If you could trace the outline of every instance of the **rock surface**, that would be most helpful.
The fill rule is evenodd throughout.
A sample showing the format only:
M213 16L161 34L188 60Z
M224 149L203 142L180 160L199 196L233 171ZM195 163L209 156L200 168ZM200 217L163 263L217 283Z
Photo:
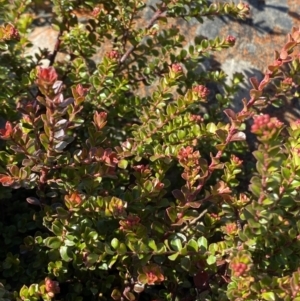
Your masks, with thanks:
M218 67L222 69L231 76L235 72L243 72L247 79L252 76L256 76L260 79L268 64L272 63L275 49L281 49L285 42L288 34L293 26L300 26L300 5L299 0L249 0L245 2L251 6L251 17L245 21L236 21L225 18L218 18L212 21L207 19L203 24L193 21L189 23L185 22L180 22L178 24L186 37L197 35L213 38L217 36L224 37L231 35L236 37L236 44L233 48L219 52L214 55L214 59L217 63ZM38 12L38 17L36 21L36 26L30 35L33 46L29 53L37 52L39 48L48 48L52 53L57 37L58 33L51 28L51 12L46 9L50 6L44 5ZM300 106L297 101L281 113L280 119L290 120L300 117L296 108ZM246 84L238 97L235 107L238 109L241 103L240 99L244 97L248 97L247 91L250 85ZM100 60L103 54L103 49L93 57L96 62ZM145 14L145 18L149 20L152 16L152 12L149 9ZM151 0L147 2L152 4L158 0ZM58 60L63 59L63 56L57 56Z

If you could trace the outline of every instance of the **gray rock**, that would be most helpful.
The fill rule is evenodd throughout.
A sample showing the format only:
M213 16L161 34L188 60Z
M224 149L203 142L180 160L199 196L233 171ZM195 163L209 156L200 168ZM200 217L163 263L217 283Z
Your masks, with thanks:
M214 59L218 61L222 69L229 74L229 81L235 71L243 72L246 77L256 76L261 78L268 65L272 63L274 50L276 49L280 50L286 40L286 36L290 31L292 27L299 24L300 16L300 9L299 0L249 0L244 2L249 3L252 11L251 18L245 21L237 21L226 17L218 18L212 21L207 19L202 25L193 20L188 23L180 20L177 24L190 43L194 35L201 35L213 40L216 36L225 37L231 35L236 37L236 45L232 48L214 54ZM36 22L36 26L30 36L33 46L27 53L33 54L37 52L39 48L48 48L52 53L58 34L46 24L49 22L49 8L42 8L40 12L39 20L44 20L44 22ZM146 20L139 22L137 26L145 26L149 20L153 16L153 12L149 7L143 14ZM240 98L247 96L250 85L247 83L238 97L235 104L237 110L240 106ZM105 52L105 45L93 58L95 62L99 62ZM62 53L57 56L57 61L67 59ZM159 0L151 0L146 2L154 6ZM241 1L235 0L236 4ZM293 118L297 118L296 114Z

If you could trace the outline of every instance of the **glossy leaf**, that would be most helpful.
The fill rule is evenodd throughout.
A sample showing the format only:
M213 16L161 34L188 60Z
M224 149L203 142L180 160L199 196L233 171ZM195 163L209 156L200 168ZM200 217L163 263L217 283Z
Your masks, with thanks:
M62 243L61 239L57 237L49 237L44 240L44 244L48 247L52 249L59 249Z

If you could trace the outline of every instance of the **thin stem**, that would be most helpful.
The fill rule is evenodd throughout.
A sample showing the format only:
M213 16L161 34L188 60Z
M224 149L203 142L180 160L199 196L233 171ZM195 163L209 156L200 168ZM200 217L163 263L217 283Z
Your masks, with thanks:
M199 215L199 216L192 220L191 222L187 223L187 225L183 228L182 228L181 232L183 232L187 230L190 226L194 224L204 216L208 211L208 209L206 209L202 211Z
M148 24L145 28L147 30L149 30L162 15L166 12L167 8L165 3L163 3L160 9L158 9L151 19ZM139 44L131 46L125 53L121 58L119 62L119 66L123 64L125 61L130 55L140 44L139 42Z

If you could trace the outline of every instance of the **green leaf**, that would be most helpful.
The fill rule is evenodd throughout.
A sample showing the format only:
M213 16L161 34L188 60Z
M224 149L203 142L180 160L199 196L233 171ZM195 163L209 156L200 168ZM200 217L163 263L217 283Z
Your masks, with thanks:
M282 167L281 169L281 173L285 180L290 181L291 174L291 170L288 168Z
M75 244L75 242L71 240L67 239L65 239L64 242L65 246L74 246Z
M41 133L39 139L40 137L40 141L46 150L47 148L48 150L49 144L49 140L45 133Z
M52 227L51 229L53 233L57 236L61 236L63 232L63 226L57 219L54 223L53 221Z
M262 190L262 188L261 183L253 183L249 185L249 188L251 192L252 192L255 197L259 197Z
M261 296L264 300L271 301L275 301L276 299L275 294L272 292L265 292L264 293L263 292ZM295 300L294 298L293 300Z
M208 124L207 124L206 128L208 132L213 133L215 133L217 129L217 127L214 123L210 123Z
M118 167L121 169L126 169L128 165L128 161L124 159L122 161L121 159L118 163Z
M174 238L176 239L172 239L170 242L171 247L172 246L175 251L180 251L182 248L182 244L180 239L178 238Z
M147 192L151 192L153 189L153 185L151 181L148 180L144 182L144 188Z
M120 255L122 255L126 253L127 251L126 245L124 243L120 243L119 247L117 249L117 253Z
M28 290L28 292L30 296L34 296L37 292L38 294L39 289L37 284L34 284L30 285L30 286Z
M45 239L44 240L44 244L48 247L52 249L56 249L60 248L60 247L62 243L61 239L57 237L49 237Z
M57 207L56 209L57 215L58 213L58 218L61 219L67 219L69 216L69 212L61 207Z
M99 259L99 255L94 253L91 253L90 255L89 253L86 259L86 261L89 265L90 266L97 262Z
M114 255L116 256L113 256L109 262L109 266L108 264L109 268L110 268L115 264L118 258L118 255Z
M11 174L15 177L18 178L19 176L19 168L15 165L13 165L10 170Z
M62 259L67 262L71 261L73 258L72 253L71 253L69 248L65 246L62 246L59 251Z
M184 130L180 130L177 132L177 136L179 140L181 140L185 139L186 135L186 131Z
M228 145L224 144L219 144L215 145L215 146L218 151L223 151L226 147Z
M202 251L203 249L206 250L207 250L208 242L207 244L207 239L204 237L200 237L197 242L200 249L201 247Z
M171 255L168 256L168 259L172 261L175 261L179 255L179 252L178 252L176 253L175 253Z
M28 296L28 287L25 285L23 285L20 291L20 296L24 298L27 298Z
M112 251L109 245L105 245L105 252L110 255L114 255L115 253L116 252Z
M113 238L111 242L111 246L115 249L118 249L119 245L119 240L117 238Z
M188 252L187 250L187 246L183 247L180 251L180 255L186 256Z
M177 110L175 105L173 103L169 103L166 110L168 116L172 116L176 113L176 109Z
M177 217L177 212L175 208L174 207L170 207L166 209L166 212L168 216L172 222L173 224L176 221Z
M180 264L183 270L184 269L186 271L190 271L191 265L190 259L187 257L183 257L182 259L181 257Z
M197 242L193 239L192 239L187 243L187 247L189 251L193 251L198 252L198 246Z
M216 257L212 255L211 255L207 258L206 262L207 260L208 265L211 265L215 263L216 261Z
M143 284L147 284L148 280L148 278L146 274L140 274L138 277L138 281Z
M111 295L112 299L115 300L120 300L122 296L121 292L119 290L115 289L114 289Z
M152 250L157 251L157 247L155 241L153 239L149 239L148 244L148 245Z

